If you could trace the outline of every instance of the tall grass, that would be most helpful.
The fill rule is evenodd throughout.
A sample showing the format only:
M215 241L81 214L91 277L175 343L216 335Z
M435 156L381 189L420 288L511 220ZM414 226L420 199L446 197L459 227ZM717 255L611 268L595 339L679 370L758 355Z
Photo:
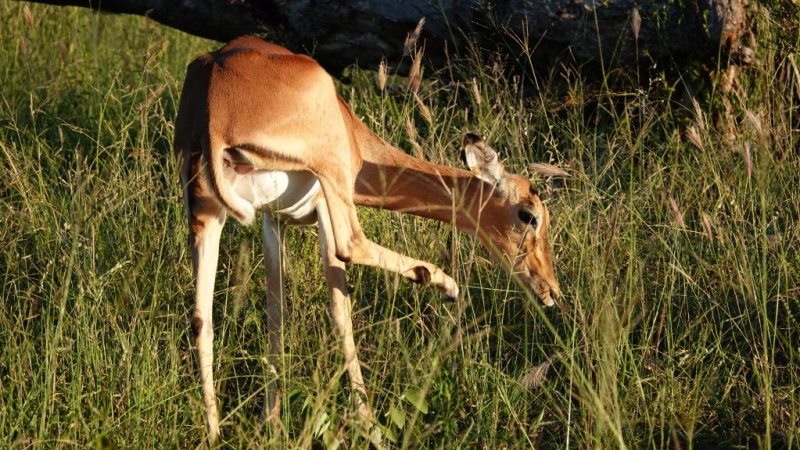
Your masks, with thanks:
M567 167L574 176L565 182L538 180L542 191L549 192L557 270L566 296L557 309L544 310L521 292L472 239L424 219L362 209L364 230L378 243L448 267L466 291L463 302L447 303L437 293L370 268L349 268L358 346L374 409L391 446L401 448L628 447L632 448L799 447L800 423L800 174L799 136L800 58L762 46L758 65L743 71L733 92L712 84L697 95L701 102L681 101L689 76L626 89L608 80L593 86L571 72L555 86L541 77L525 81L506 74L489 54L457 67L458 81L425 73L417 97L393 76L382 90L374 73L354 70L340 91L366 123L386 140L429 160L460 166L458 144L465 131L477 131L504 155L507 170L528 174L527 162L549 160ZM137 18L94 14L84 10L2 2L0 6L0 197L2 258L0 262L0 447L57 447L184 448L204 445L204 417L188 318L193 303L186 223L171 144L177 101L187 62L218 45ZM225 447L367 447L361 424L356 419L323 284L314 229L289 229L289 310L284 334L282 428L271 433L258 420L268 373L259 231L230 223L223 237L216 297L216 367ZM547 373L540 387L530 389L518 382L538 367ZM770 23L763 23L762 38L769 44Z

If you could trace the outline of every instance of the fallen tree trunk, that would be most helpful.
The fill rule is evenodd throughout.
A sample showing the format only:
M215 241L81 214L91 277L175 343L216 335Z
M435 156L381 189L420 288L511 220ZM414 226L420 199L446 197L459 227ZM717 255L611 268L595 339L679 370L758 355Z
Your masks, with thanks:
M32 0L39 3L82 6L109 12L145 15L156 21L198 36L223 41L245 34L257 34L297 52L311 54L328 70L336 74L352 63L374 69L384 57L391 67L403 67L404 41L423 16L425 23L420 39L425 42L425 54L429 64L439 68L450 58L467 53L467 47L474 42L505 53L514 59L522 56L543 68L565 57L578 63L593 62L609 67L632 65L640 58L647 61L695 59L710 60L721 54L739 63L747 63L752 56L753 39L745 11L747 0L657 0L645 3L628 0L585 1L577 0L455 1L408 0L404 2L369 0L341 2L292 0Z

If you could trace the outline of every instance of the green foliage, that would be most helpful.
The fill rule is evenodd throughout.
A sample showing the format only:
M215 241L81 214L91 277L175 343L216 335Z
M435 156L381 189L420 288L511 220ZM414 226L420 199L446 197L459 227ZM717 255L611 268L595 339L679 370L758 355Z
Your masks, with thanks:
M579 74L565 77L566 90L556 96L541 79L532 98L530 82L508 77L483 54L453 69L459 82L426 74L416 97L393 75L381 91L373 73L353 69L340 91L361 118L382 137L409 152L432 161L460 166L459 143L465 130L479 132L503 155L508 170L529 175L526 162L555 161L572 171L570 180L539 184L549 194L556 265L566 299L547 311L522 293L471 237L456 234L446 225L380 211L360 210L364 230L378 243L446 267L466 291L463 301L446 302L434 291L371 268L349 267L357 341L372 404L389 445L400 448L629 447L633 448L798 447L800 428L800 161L798 150L799 56L765 50L758 65L741 73L735 91L713 88L703 93L704 104L675 103L682 85L618 91L606 86L587 95ZM99 15L83 10L0 2L0 211L5 219L0 229L0 447L186 448L204 445L205 422L188 318L192 305L192 283L185 214L171 143L177 102L186 65L196 56L218 46L135 17ZM217 284L215 320L216 373L221 404L224 448L369 447L364 425L356 417L336 335L328 315L316 233L310 228L289 230L288 310L281 372L268 370L260 231L231 223L224 232ZM258 420L266 381L276 375L283 394L280 431L272 433ZM549 360L542 386L527 390L517 380Z

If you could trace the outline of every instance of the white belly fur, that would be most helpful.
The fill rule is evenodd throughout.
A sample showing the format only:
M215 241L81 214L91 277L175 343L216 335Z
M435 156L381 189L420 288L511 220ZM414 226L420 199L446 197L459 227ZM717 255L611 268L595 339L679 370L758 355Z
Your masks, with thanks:
M313 173L306 171L291 171L287 172L262 170L254 170L243 175L238 173L229 179L236 194L251 203L257 211L277 213L287 219L300 220L314 213L316 205L315 200L320 189L319 181ZM232 169L228 174L233 176Z

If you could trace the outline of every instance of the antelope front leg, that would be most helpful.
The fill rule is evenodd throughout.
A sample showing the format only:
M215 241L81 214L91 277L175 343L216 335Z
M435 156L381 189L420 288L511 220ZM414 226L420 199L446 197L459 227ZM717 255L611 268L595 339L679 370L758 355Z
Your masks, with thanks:
M281 365L278 360L283 354L282 341L282 325L285 308L285 301L283 283L284 279L283 252L284 237L282 226L279 230L268 214L264 212L262 229L264 250L264 261L267 278L267 324L269 348L269 380L267 384L267 394L262 415L262 420L268 420L273 428L279 421L279 398L277 394L277 375L280 371Z
M213 375L213 331L212 310L215 276L218 261L220 238L225 220L225 211L220 209L215 215L198 216L189 211L190 240L195 280L195 307L191 323L195 334L195 343L199 361L203 398L207 418L209 438L210 443L216 442L219 436L219 420L215 394Z
M376 244L365 237L361 228L352 199L352 194L337 188L335 184L320 175L320 180L324 193L326 205L324 209L331 238L329 242L334 250L334 257L340 261L372 266L395 272L420 284L433 284L445 295L450 298L458 298L459 288L453 279L433 264L403 255ZM348 187L353 185L348 178ZM318 207L318 213L323 209Z

